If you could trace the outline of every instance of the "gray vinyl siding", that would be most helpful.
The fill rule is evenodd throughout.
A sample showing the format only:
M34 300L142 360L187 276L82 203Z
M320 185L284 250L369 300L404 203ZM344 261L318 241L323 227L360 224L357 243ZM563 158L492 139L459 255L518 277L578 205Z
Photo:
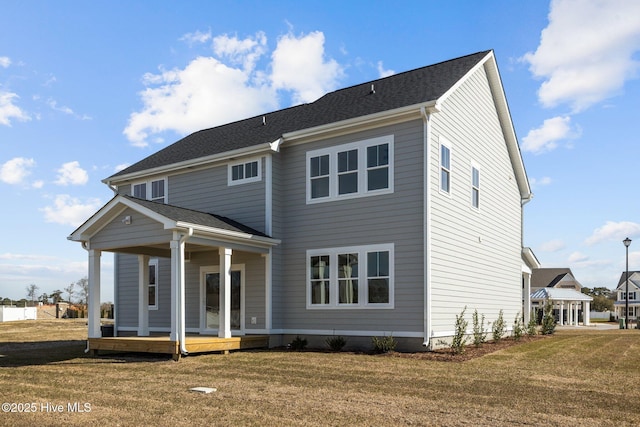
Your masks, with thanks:
M251 329L263 329L265 325L265 290L264 283L265 259L261 255L235 251L232 256L232 264L243 264L245 269L245 326L247 333L251 333ZM118 254L118 267L117 280L119 284L118 297L118 327L138 327L138 260L136 255ZM201 286L200 267L219 266L219 256L217 251L194 253L190 262L185 263L185 317L187 329L196 330L200 329L200 304ZM166 331L170 328L171 298L171 271L170 258L158 258L158 310L149 310L149 326L152 330L156 327ZM251 317L256 317L256 325L251 324Z
M225 216L262 232L265 232L265 199L264 158L260 158L262 165L262 181L254 182L228 186L227 164L222 164L209 168L171 176L168 177L168 192L169 204L182 207Z
M111 249L121 247L130 247L145 244L163 243L171 239L171 231L165 230L161 224L127 207L125 211L96 234L91 241L91 247L98 250ZM131 224L124 224L121 219L129 215L131 219Z
M500 309L504 310L504 318L509 326L521 308L521 198L484 69L481 68L442 104L442 111L433 116L431 152L432 156L432 280L431 285L432 328L437 336L454 330L455 317L466 305L468 320L476 308L491 322L495 320ZM443 138L451 144L451 196L439 192L440 181L439 148L438 141ZM473 161L480 167L480 210L471 208L471 167Z
M281 152L281 192L284 221L282 236L281 292L278 296L278 323L273 327L288 329L386 331L421 332L423 323L423 263L422 190L423 128L421 119L410 122L300 145L284 146ZM307 250L386 243L395 243L395 304L393 309L306 309L306 285ZM387 135L394 135L394 193L306 205L306 151Z

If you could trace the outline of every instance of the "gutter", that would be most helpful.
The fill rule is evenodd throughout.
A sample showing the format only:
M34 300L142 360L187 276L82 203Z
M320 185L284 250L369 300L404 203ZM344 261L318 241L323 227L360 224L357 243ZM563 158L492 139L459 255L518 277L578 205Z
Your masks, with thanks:
M423 248L424 260L423 283L424 333L423 346L428 348L430 344L431 328L432 321L431 316L432 311L431 300L431 275L432 271L431 266L431 184L431 127L431 118L432 114L440 111L440 106L437 102L430 106L421 106L420 111L423 121L423 186L424 190L423 201Z

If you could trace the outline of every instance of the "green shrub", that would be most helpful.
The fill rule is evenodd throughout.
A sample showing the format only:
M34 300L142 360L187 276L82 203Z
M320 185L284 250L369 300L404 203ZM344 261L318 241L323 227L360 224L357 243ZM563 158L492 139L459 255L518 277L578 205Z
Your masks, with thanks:
M537 335L537 324L536 315L538 315L534 312L531 316L529 321L526 326L526 331L527 335L531 337Z
M545 301L544 312L541 328L541 334L546 335L550 335L555 332L556 322L555 317L553 313L553 305L549 298Z
M520 312L518 312L514 320L513 329L513 336L516 341L519 341L524 334L525 333L525 329L522 317L521 316Z
M330 349L334 351L340 351L346 344L346 340L344 337L340 336L327 337L326 342Z
M467 307L465 306L460 315L456 315L455 330L454 335L451 346L452 352L455 354L461 354L464 352L467 340L466 331L469 322L464 319L464 315Z
M388 336L384 336L379 338L374 336L373 338L372 336L373 351L380 354L389 352L395 350L397 343L393 337L390 335Z
M298 336L289 344L289 348L295 351L300 351L305 349L308 343L306 339L302 339Z
M503 317L503 310L500 310L498 317L493 324L492 328L492 332L493 340L497 343L503 337L506 331L506 324Z
M484 324L485 320L485 315L483 314L479 317L477 309L474 312L472 319L473 323L473 336L474 346L478 347L485 343L488 332L485 328Z

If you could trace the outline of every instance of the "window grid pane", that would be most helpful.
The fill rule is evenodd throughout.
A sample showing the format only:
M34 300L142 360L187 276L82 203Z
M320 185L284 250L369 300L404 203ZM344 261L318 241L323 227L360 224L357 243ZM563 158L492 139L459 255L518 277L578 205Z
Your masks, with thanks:
M133 193L134 197L147 200L146 199L146 183L142 183L144 184L140 184L134 185Z
M367 264L368 278L367 282L368 288L368 303L389 303L389 252L385 251L383 252L369 252L367 255Z
M311 304L329 304L330 300L330 283L329 278L330 268L329 255L323 255L321 256L312 256L310 261L311 295Z
M152 196L152 200L160 199L164 199L165 195L165 191L164 186L165 183L164 180L158 180L156 181L152 181L151 185L152 193L151 198Z
M321 156L310 158L311 194L311 198L329 197L329 155L323 155Z
M338 254L338 261L339 290L339 304L358 304L358 254L355 254Z

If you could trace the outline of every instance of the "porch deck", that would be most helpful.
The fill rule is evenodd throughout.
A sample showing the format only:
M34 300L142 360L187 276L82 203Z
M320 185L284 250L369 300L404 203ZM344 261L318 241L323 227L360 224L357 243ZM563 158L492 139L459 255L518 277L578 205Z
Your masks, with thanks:
M88 338L88 348L91 354L96 355L99 350L111 351L170 354L174 360L179 360L181 355L179 341L171 341L168 336L150 336L146 337L116 337ZM213 336L187 336L185 340L185 346L188 353L196 353L219 352L227 353L231 350L242 350L268 347L269 339L268 335L250 335L227 338L221 338Z

